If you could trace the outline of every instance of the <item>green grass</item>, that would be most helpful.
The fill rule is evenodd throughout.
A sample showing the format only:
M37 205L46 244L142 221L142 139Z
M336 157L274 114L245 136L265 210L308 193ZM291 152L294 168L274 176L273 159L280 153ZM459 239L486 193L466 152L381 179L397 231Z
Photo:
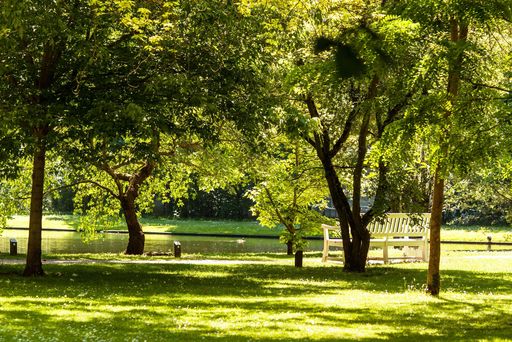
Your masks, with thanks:
M468 226L444 225L442 232L442 240L467 241L487 241L487 237L491 236L493 242L512 242L512 227L508 226Z
M282 228L271 229L261 226L255 221L204 220L183 220L148 217L142 217L141 223L146 232L202 233L262 235L280 235ZM458 226L444 225L442 233L442 240L467 241L487 241L487 236L491 236L493 242L512 242L512 228L504 226L497 227L487 226ZM48 228L62 228L75 229L78 227L79 217L72 215L45 215L43 221L43 227ZM19 215L14 217L8 221L8 226L15 227L28 227L28 216ZM121 222L115 229L125 230L126 226Z
M279 235L282 229L271 229L261 226L255 221L205 220L182 220L161 218L149 217L143 217L140 220L144 230L150 232L202 233L262 235ZM74 215L45 215L43 218L43 228L77 229L79 224L79 217ZM29 217L25 215L17 215L8 221L7 227L28 227ZM113 229L126 230L126 225L122 222Z
M23 266L0 265L0 341L250 341L322 341L367 340L430 341L509 340L512 335L512 252L470 253L446 252L442 260L442 295L437 299L424 294L422 287L427 265L422 263L370 266L366 274L345 274L333 263L321 265L316 254L305 260L305 268L297 269L292 266L292 260L281 255L267 255L266 264L206 265L176 264L122 264L44 265L48 275L42 279L24 278L18 275ZM264 256L237 256L247 261ZM131 258L114 256L122 260Z

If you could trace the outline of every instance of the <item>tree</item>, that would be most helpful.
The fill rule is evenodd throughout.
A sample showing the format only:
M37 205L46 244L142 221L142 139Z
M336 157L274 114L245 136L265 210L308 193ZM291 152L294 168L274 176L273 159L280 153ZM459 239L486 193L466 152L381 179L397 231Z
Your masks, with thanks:
M438 67L435 71L436 80L432 80L433 87L425 92L436 95L438 100L432 115L435 129L431 132L435 137L435 152L432 159L434 177L431 221L430 226L430 257L427 281L427 291L433 295L438 295L440 288L440 275L439 271L440 255L440 231L442 215L445 180L450 170L455 170L462 165L468 165L468 151L476 152L470 147L474 146L485 147L485 143L476 145L475 139L462 151L456 151L456 147L470 130L466 128L469 123L474 123L466 113L473 113L478 121L489 122L484 118L494 111L493 108L475 105L480 101L473 101L481 95L492 104L492 97L485 93L490 89L482 86L492 79L493 75L487 70L496 70L489 65L485 68L478 67L477 59L481 58L487 63L501 49L497 46L491 47L488 41L494 41L493 31L499 24L500 19L510 18L512 11L510 1L426 1L414 1L390 2L390 6L394 8L397 12L422 24L426 41L433 50ZM483 111L478 115L470 110L478 106Z
M417 94L419 81L423 75L415 68L418 51L411 42L416 38L417 28L412 22L395 17L387 17L380 7L380 2L366 3L343 3L345 9L332 15L333 8L316 8L318 29L324 35L316 38L316 56L303 48L297 57L287 80L290 95L296 99L295 110L290 116L289 124L302 132L303 137L315 150L322 165L333 203L339 215L345 258L344 270L364 272L369 246L370 235L366 227L374 219L388 210L390 203L388 195L389 183L388 174L390 160L378 155L378 143L388 128L401 117L413 97ZM371 208L364 214L361 210L361 200L363 196L374 198ZM373 179L373 185L363 190L364 179ZM337 9L343 6L338 3L331 5ZM343 15L350 12L350 19ZM371 157L372 153L377 153L377 157Z
M148 19L149 31L136 46L122 46L119 52L113 49L104 53L110 53L104 64L96 67L98 73L129 75L128 85L124 79L107 79L106 96L93 91L90 96L86 89L79 103L84 114L77 122L76 129L68 132L70 136L66 144L69 155L74 157L76 183L81 183L79 198L90 197L86 210L92 214L92 222L105 213L115 217L116 200L120 204L129 232L128 254L142 254L144 249L144 235L138 219L138 212L150 209L154 196L172 193L174 198L184 194L192 172L212 171L203 163L212 161L222 148L215 147L232 131L239 130L249 135L260 125L268 109L261 105L265 92L263 75L266 67L265 59L269 55L264 38L267 30L260 21L265 12L254 6L250 13L245 5L227 3L223 1L197 2L184 1L179 3L170 3L154 11L155 20ZM220 169L214 173L219 179L209 184L225 184L231 182L221 178ZM96 190L85 188L85 184L96 185ZM92 169L84 170L84 165L93 165ZM87 220L88 227L95 227ZM160 178L152 178L153 173Z
M106 56L102 53L113 45L122 43L137 33L133 26L138 17L130 12L131 8L126 8L123 2L101 2L66 1L50 2L43 1L23 2L7 0L0 3L0 53L1 105L2 111L12 115L12 121L20 133L24 152L32 157L32 187L31 191L29 235L26 266L23 275L30 276L44 275L41 260L41 229L45 171L47 151L52 149L72 119L74 114L80 112L77 108L77 102L83 85L93 90L95 80L88 77L90 72ZM96 89L99 93L105 89Z
M291 140L284 137L278 138L273 138L269 148L269 157L262 156L261 160L257 161L254 170L256 182L255 186L247 192L247 196L255 202L251 209L263 226L274 228L281 224L286 228L280 239L288 245L287 254L291 255L294 251L301 250L304 246L303 236L320 231L320 224L327 221L321 211L326 207L326 198L328 193L321 170L313 150L309 147L299 138Z

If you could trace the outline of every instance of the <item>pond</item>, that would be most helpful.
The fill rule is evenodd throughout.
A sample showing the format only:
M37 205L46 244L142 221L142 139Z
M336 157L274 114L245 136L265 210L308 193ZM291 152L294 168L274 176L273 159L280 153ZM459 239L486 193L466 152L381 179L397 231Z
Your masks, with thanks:
M156 235L146 234L145 252L173 252L173 241L181 241L182 253L249 253L286 252L286 246L280 243L278 239L249 238L245 239L224 237L210 237L163 235ZM127 248L128 234L106 234L100 239L85 243L81 239L80 234L76 232L67 232L43 231L42 245L43 253L49 254L70 253L121 253ZM22 254L26 253L28 230L15 230L5 229L0 237L0 252L9 253L9 238L15 238L18 243L18 253ZM309 246L307 250L322 251L322 241L309 241Z
M145 252L173 252L173 241L181 241L182 253L218 254L225 253L267 253L286 252L286 246L280 243L278 239L250 238L245 239L226 237L213 237L161 235L146 234ZM44 254L75 253L121 253L125 250L128 239L128 234L105 234L102 238L86 243L82 241L79 233L67 231L43 231L42 249ZM28 235L28 230L19 230L5 229L0 237L0 253L9 253L9 238L15 238L18 243L18 253L26 254ZM487 250L487 245L443 244L442 250ZM307 251L322 251L322 244L321 240L308 241ZM512 246L493 246L492 250L510 250Z

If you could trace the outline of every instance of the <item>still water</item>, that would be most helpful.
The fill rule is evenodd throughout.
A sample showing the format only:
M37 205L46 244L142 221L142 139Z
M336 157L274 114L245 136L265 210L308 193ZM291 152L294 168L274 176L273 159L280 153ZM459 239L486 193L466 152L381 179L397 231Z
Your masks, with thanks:
M286 246L282 244L276 239L250 238L246 239L218 237L175 236L170 235L146 235L145 246L145 252L173 252L173 241L181 241L182 253L249 253L286 252ZM65 232L43 231L42 245L43 253L121 253L126 249L128 234L105 234L102 238L86 243L82 241L79 233L73 232ZM18 254L26 253L28 230L13 230L5 229L0 237L0 253L9 253L9 238L15 238L18 243ZM307 250L322 251L322 241L309 241L309 246Z
M286 252L286 246L282 244L276 239L249 238L245 239L224 237L208 237L161 235L152 235L146 234L145 252L173 252L173 241L180 241L182 248L182 253L200 253L204 254L229 253L261 253ZM42 248L44 253L48 254L69 253L121 253L125 250L128 239L128 234L105 234L99 239L86 243L82 241L79 232L65 232L43 231ZM26 253L28 234L28 230L15 230L5 229L0 237L0 253L9 253L9 238L15 238L18 243L18 253L22 254ZM483 251L488 249L487 245L466 245L462 244L452 245L442 244L442 250ZM322 251L322 241L319 240L308 241L307 251ZM493 246L491 250L510 250L512 246Z

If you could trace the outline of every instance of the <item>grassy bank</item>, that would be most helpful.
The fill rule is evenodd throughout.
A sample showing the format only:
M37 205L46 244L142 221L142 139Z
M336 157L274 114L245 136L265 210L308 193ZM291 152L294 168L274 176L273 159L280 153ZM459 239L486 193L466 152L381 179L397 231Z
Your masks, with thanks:
M262 226L255 221L201 220L182 220L148 217L142 217L141 222L145 231L160 232L192 233L236 234L259 235L279 235L283 228L270 229ZM487 237L491 236L493 242L512 242L512 228L504 226L497 227L493 226L454 226L448 225L443 227L442 240L471 241L487 241ZM79 217L71 215L45 215L43 221L43 227L48 228L60 228L77 229L79 222ZM28 227L28 216L16 216L7 222L9 227ZM126 226L121 222L115 229L125 230Z
M397 340L401 341L508 340L512 334L512 253L457 253L451 252L442 258L442 295L434 299L424 294L422 287L427 265L422 263L370 266L366 274L348 274L341 272L340 266L330 263L326 266L319 263L317 257L305 261L305 269L296 269L289 258L267 256L265 264L256 263L227 265L217 264L120 264L46 265L47 276L41 279L23 278L15 273L21 270L21 265L0 265L0 341L199 341L288 341Z
M148 217L142 217L140 221L145 231L160 232L193 233L235 234L262 235L279 235L282 229L281 228L271 229L259 225L257 221L207 220L184 220ZM77 229L79 226L79 216L71 215L45 215L43 219L43 228L52 228ZM25 215L18 215L7 221L8 227L28 227L29 218ZM113 229L126 230L126 226L122 221Z

